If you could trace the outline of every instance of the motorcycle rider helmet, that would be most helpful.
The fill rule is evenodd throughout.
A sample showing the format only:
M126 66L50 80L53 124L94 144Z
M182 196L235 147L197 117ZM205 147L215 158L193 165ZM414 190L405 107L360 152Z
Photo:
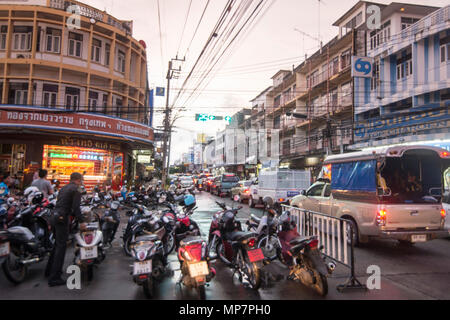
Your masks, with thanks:
M41 191L36 187L32 186L30 187L29 187L24 191L24 195L27 199L28 202L31 203L35 194L36 193Z
M113 201L111 204L111 209L113 210L117 210L119 208L120 204L118 201Z
M39 191L35 193L33 197L31 202L33 203L31 204L39 204L43 201L44 197L44 194L41 192Z

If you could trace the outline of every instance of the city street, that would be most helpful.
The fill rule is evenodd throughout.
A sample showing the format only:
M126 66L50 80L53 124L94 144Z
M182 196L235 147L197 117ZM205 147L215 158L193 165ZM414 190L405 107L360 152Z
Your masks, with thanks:
M246 289L236 278L232 279L232 272L219 261L214 262L217 271L217 275L206 290L207 299L227 300L232 299L264 300L345 299L383 299L387 300L404 299L450 299L448 287L450 280L450 239L440 239L407 247L401 246L395 241L377 240L355 250L357 278L364 283L369 276L366 272L368 266L377 264L381 269L381 289L364 291L357 290L340 293L336 290L336 286L345 282L349 273L349 269L338 265L334 273L329 279L329 295L323 299L314 292L295 282L282 279L287 273L287 269L277 261L265 267L266 272L276 277L256 292ZM81 290L70 290L64 287L49 288L44 277L45 262L31 266L28 278L24 283L16 286L7 281L3 273L0 274L0 300L15 299L145 299L142 288L133 283L130 273L133 259L123 253L120 236L127 218L122 211L122 223L117 233L113 247L108 250L106 260L95 269L93 281L89 283L83 280ZM157 287L157 299L197 299L197 294L175 284L179 278L178 263L176 256L173 252L170 256L170 265L174 275L168 276ZM214 201L220 199L205 192L196 195L198 208L192 218L200 224L203 236L207 237L212 214L219 209ZM244 222L251 213L261 215L262 211L258 209L250 209L245 203L237 218ZM66 268L73 260L73 251L70 247L66 255ZM229 199L224 199L228 204L238 206Z

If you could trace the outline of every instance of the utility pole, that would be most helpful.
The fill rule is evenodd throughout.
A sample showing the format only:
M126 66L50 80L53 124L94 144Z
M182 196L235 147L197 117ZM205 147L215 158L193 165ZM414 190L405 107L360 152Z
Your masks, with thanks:
M174 73L179 73L181 70L181 66L177 69L173 69L173 61L185 61L185 59L180 59L176 58L169 61L168 68L167 77L166 75L167 82L166 105L165 109L164 128L163 150L163 154L162 165L163 165L162 172L162 179L163 187L165 187L169 170L169 166L170 144L171 137L172 127L170 116L171 109L169 107L170 84L170 80L174 77Z

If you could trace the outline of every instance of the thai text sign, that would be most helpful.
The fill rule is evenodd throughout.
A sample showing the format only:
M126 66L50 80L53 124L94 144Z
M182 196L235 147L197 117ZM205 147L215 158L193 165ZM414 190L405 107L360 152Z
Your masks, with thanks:
M91 134L100 134L132 138L136 138L142 140L153 141L153 129L145 125L126 120L118 119L100 115L95 115L84 113L61 112L44 109L37 109L13 106L2 106L0 112L0 126L6 126L31 127L39 129L57 129L63 131L87 132Z
M372 139L410 134L426 130L444 128L449 128L450 116L448 108L442 108L444 109L439 109L407 114L386 119L377 119L355 123L355 141L362 141Z

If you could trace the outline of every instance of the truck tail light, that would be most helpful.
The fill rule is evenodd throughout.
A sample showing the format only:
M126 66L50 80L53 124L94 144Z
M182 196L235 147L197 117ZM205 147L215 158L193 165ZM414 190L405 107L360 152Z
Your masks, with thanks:
M249 191L251 190L248 189L244 190L244 193L249 193Z
M385 226L386 224L386 219L387 213L384 209L380 209L377 214L376 221L379 226Z
M440 212L441 214L441 218L444 219L446 218L446 211L443 209L442 208Z

